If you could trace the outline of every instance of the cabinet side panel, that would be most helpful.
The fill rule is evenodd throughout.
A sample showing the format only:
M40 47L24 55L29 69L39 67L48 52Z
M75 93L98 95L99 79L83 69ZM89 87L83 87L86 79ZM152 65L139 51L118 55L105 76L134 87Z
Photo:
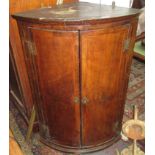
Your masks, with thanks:
M120 134L121 128L121 124L123 115L125 96L127 89L127 85L128 77L127 70L129 69L131 60L132 50L129 49L133 43L131 35L130 36L131 25L123 25L119 27L114 27L103 29L104 30L85 31L81 33L82 62L82 98L86 99L87 103L83 105L82 111L83 125L83 145L86 146L101 144L112 139Z
M40 95L41 103L39 107L45 118L47 128L48 127L50 139L53 143L60 144L60 145L79 146L80 142L80 116L79 105L80 107L79 100L79 73L78 64L79 66L78 57L78 32L76 31L69 32L61 31L54 31L39 29L31 29L31 30L35 52L31 54L35 56L35 65L37 69L37 73L38 80L39 90L38 94ZM76 99L76 103L74 102Z

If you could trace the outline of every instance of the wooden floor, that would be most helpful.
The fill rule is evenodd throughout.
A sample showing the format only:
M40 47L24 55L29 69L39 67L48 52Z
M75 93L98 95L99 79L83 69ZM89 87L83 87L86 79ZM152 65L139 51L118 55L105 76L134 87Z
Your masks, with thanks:
M9 155L24 155L21 150L18 144L14 138L13 134L10 129L9 134Z

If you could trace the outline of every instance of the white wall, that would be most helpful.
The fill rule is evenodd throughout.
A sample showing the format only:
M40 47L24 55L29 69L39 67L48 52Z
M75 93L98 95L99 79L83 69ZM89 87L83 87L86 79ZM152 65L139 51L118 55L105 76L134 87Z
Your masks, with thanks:
M101 4L99 3L107 5L111 5L113 0L79 0L82 2L87 2ZM133 0L114 0L117 7L118 6L125 7L129 7L132 5L130 5L132 1Z

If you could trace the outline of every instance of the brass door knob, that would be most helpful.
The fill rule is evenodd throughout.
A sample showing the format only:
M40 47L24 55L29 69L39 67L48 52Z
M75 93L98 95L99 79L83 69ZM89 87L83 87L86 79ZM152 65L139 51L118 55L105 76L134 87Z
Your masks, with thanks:
M74 97L74 103L77 103L75 104L80 103L80 101L79 97Z
M87 97L83 97L82 100L82 104L87 104L89 101Z

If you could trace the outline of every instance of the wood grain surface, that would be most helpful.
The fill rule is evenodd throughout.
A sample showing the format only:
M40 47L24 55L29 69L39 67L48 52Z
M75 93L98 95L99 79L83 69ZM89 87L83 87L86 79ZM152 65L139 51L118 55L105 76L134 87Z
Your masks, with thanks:
M24 107L24 112L26 108L26 114L24 113L21 115L26 115L27 117L27 119L29 119L33 105L32 92L30 87L30 83L29 81L24 58L23 51L20 38L19 35L19 31L18 29L16 20L12 18L11 14L18 13L23 11L27 11L33 9L44 7L52 6L52 7L56 5L56 0L10 0L9 11L10 16L9 21L10 27L9 25L10 44L10 45L12 49L12 59L14 59L17 70L17 73L19 78L19 82L18 84L20 85L22 93L22 99L20 99ZM77 1L75 0L64 0L64 3L73 2ZM15 90L11 90L15 92L17 91ZM10 64L11 66L11 63Z
M66 152L79 153L90 152L105 148L116 141L120 136L125 100L127 89L134 44L135 40L138 16L139 12L135 10L123 8L118 8L112 9L106 6L100 7L100 15L97 9L100 6L87 3L71 3L54 9L50 8L38 9L32 11L14 15L18 22L23 48L24 58L28 72L31 89L33 96L33 100L37 108L39 119L40 133L42 141L53 148ZM49 15L49 11L60 11L59 8L67 8L73 7L77 8L79 12L74 14L74 16L63 13L64 18L58 18L63 16L53 15L49 20L37 20L43 13L47 18ZM94 10L89 18L87 14L83 14L84 8L81 6L87 6L86 9L90 7L94 6ZM103 15L106 9L110 12L108 17Z

